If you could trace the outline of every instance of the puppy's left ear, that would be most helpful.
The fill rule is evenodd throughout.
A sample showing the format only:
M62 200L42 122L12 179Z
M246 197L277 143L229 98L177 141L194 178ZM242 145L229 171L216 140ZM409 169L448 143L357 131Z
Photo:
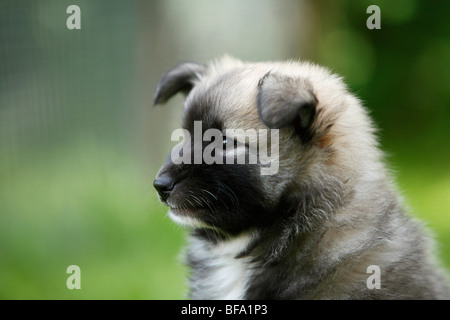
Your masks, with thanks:
M200 75L205 72L205 67L203 65L191 62L185 62L179 64L164 74L160 80L157 86L154 97L154 105L164 103L177 93L180 92L188 93L194 85L195 81L199 79Z
M275 74L269 72L258 82L258 88L257 105L259 116L264 124L273 129L277 129L289 126L294 126L302 141L305 143L311 140L313 135L311 128L316 112L316 107L318 102L313 92L311 84L306 79L289 77Z

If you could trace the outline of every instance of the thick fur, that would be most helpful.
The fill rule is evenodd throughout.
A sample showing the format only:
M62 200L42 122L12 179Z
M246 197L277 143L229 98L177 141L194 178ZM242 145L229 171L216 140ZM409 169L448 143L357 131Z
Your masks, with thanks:
M169 215L177 222L191 230L186 259L191 268L189 297L195 299L447 299L449 292L444 276L432 260L432 245L421 224L408 215L383 163L383 156L378 147L373 124L359 100L349 93L341 78L322 67L303 62L244 63L228 56L204 65L189 63L180 64L163 76L155 95L155 103L164 102L180 90L188 93L184 104L183 127L193 133L194 121L202 121L204 131L209 128L226 129L279 129L279 171L273 175L260 175L260 164L185 164L175 165L169 157L155 180L163 202L170 207ZM381 269L381 289L369 289L366 282L371 274L366 271L373 264Z

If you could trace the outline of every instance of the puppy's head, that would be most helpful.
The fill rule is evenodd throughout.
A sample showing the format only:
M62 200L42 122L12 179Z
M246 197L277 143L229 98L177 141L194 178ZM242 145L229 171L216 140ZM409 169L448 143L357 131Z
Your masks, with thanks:
M303 208L304 214L302 224L311 225L317 220L308 206L326 199L321 190L333 183L341 183L340 177L331 178L336 167L342 170L345 154L336 152L335 144L339 139L339 128L352 122L347 121L335 126L340 116L352 103L357 104L352 97L345 94L345 88L338 78L323 68L306 63L293 62L283 63L261 63L245 64L228 56L206 65L183 63L168 71L162 78L157 87L154 100L155 104L163 103L179 92L185 92L186 98L183 108L183 126L173 136L176 140L182 136L182 141L174 148L157 175L154 184L162 202L170 207L169 214L174 221L183 225L196 228L213 228L228 234L235 234L248 229L269 226L292 215L300 204ZM357 123L365 115L358 111L354 115Z

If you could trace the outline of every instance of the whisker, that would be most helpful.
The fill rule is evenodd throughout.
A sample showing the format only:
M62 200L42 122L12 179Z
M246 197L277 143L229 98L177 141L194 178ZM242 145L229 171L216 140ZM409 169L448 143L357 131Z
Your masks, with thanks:
M227 185L219 181L216 182L218 182L220 187L222 187L221 190L230 200L233 206L234 211L235 210L238 210L239 206L239 200L237 196L233 190Z
M200 189L203 191L207 193L213 197L216 201L218 200L216 196L214 194L207 190L203 189Z

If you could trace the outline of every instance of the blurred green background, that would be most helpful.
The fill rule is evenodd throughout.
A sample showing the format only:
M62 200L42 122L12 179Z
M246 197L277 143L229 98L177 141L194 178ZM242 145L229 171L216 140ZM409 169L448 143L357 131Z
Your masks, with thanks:
M159 77L177 62L189 60L203 62L226 53L251 61L299 58L324 64L344 76L352 91L365 102L380 129L380 141L388 156L387 163L395 172L399 188L414 215L422 219L435 234L442 263L450 270L450 130L450 32L447 1L398 0L394 1L294 1L252 0L242 1L172 0L168 1L72 0L44 0L40 1L0 0L0 299L184 299L186 294L185 269L178 259L184 244L184 232L166 217L166 210L158 201L152 186L153 178L171 148L170 133L180 125L182 97L176 97L164 107L152 108L152 96ZM73 263L81 267L81 290L68 290L66 268ZM81 9L81 30L68 30L66 7L76 3ZM381 30L368 30L366 8L373 3L381 8Z

